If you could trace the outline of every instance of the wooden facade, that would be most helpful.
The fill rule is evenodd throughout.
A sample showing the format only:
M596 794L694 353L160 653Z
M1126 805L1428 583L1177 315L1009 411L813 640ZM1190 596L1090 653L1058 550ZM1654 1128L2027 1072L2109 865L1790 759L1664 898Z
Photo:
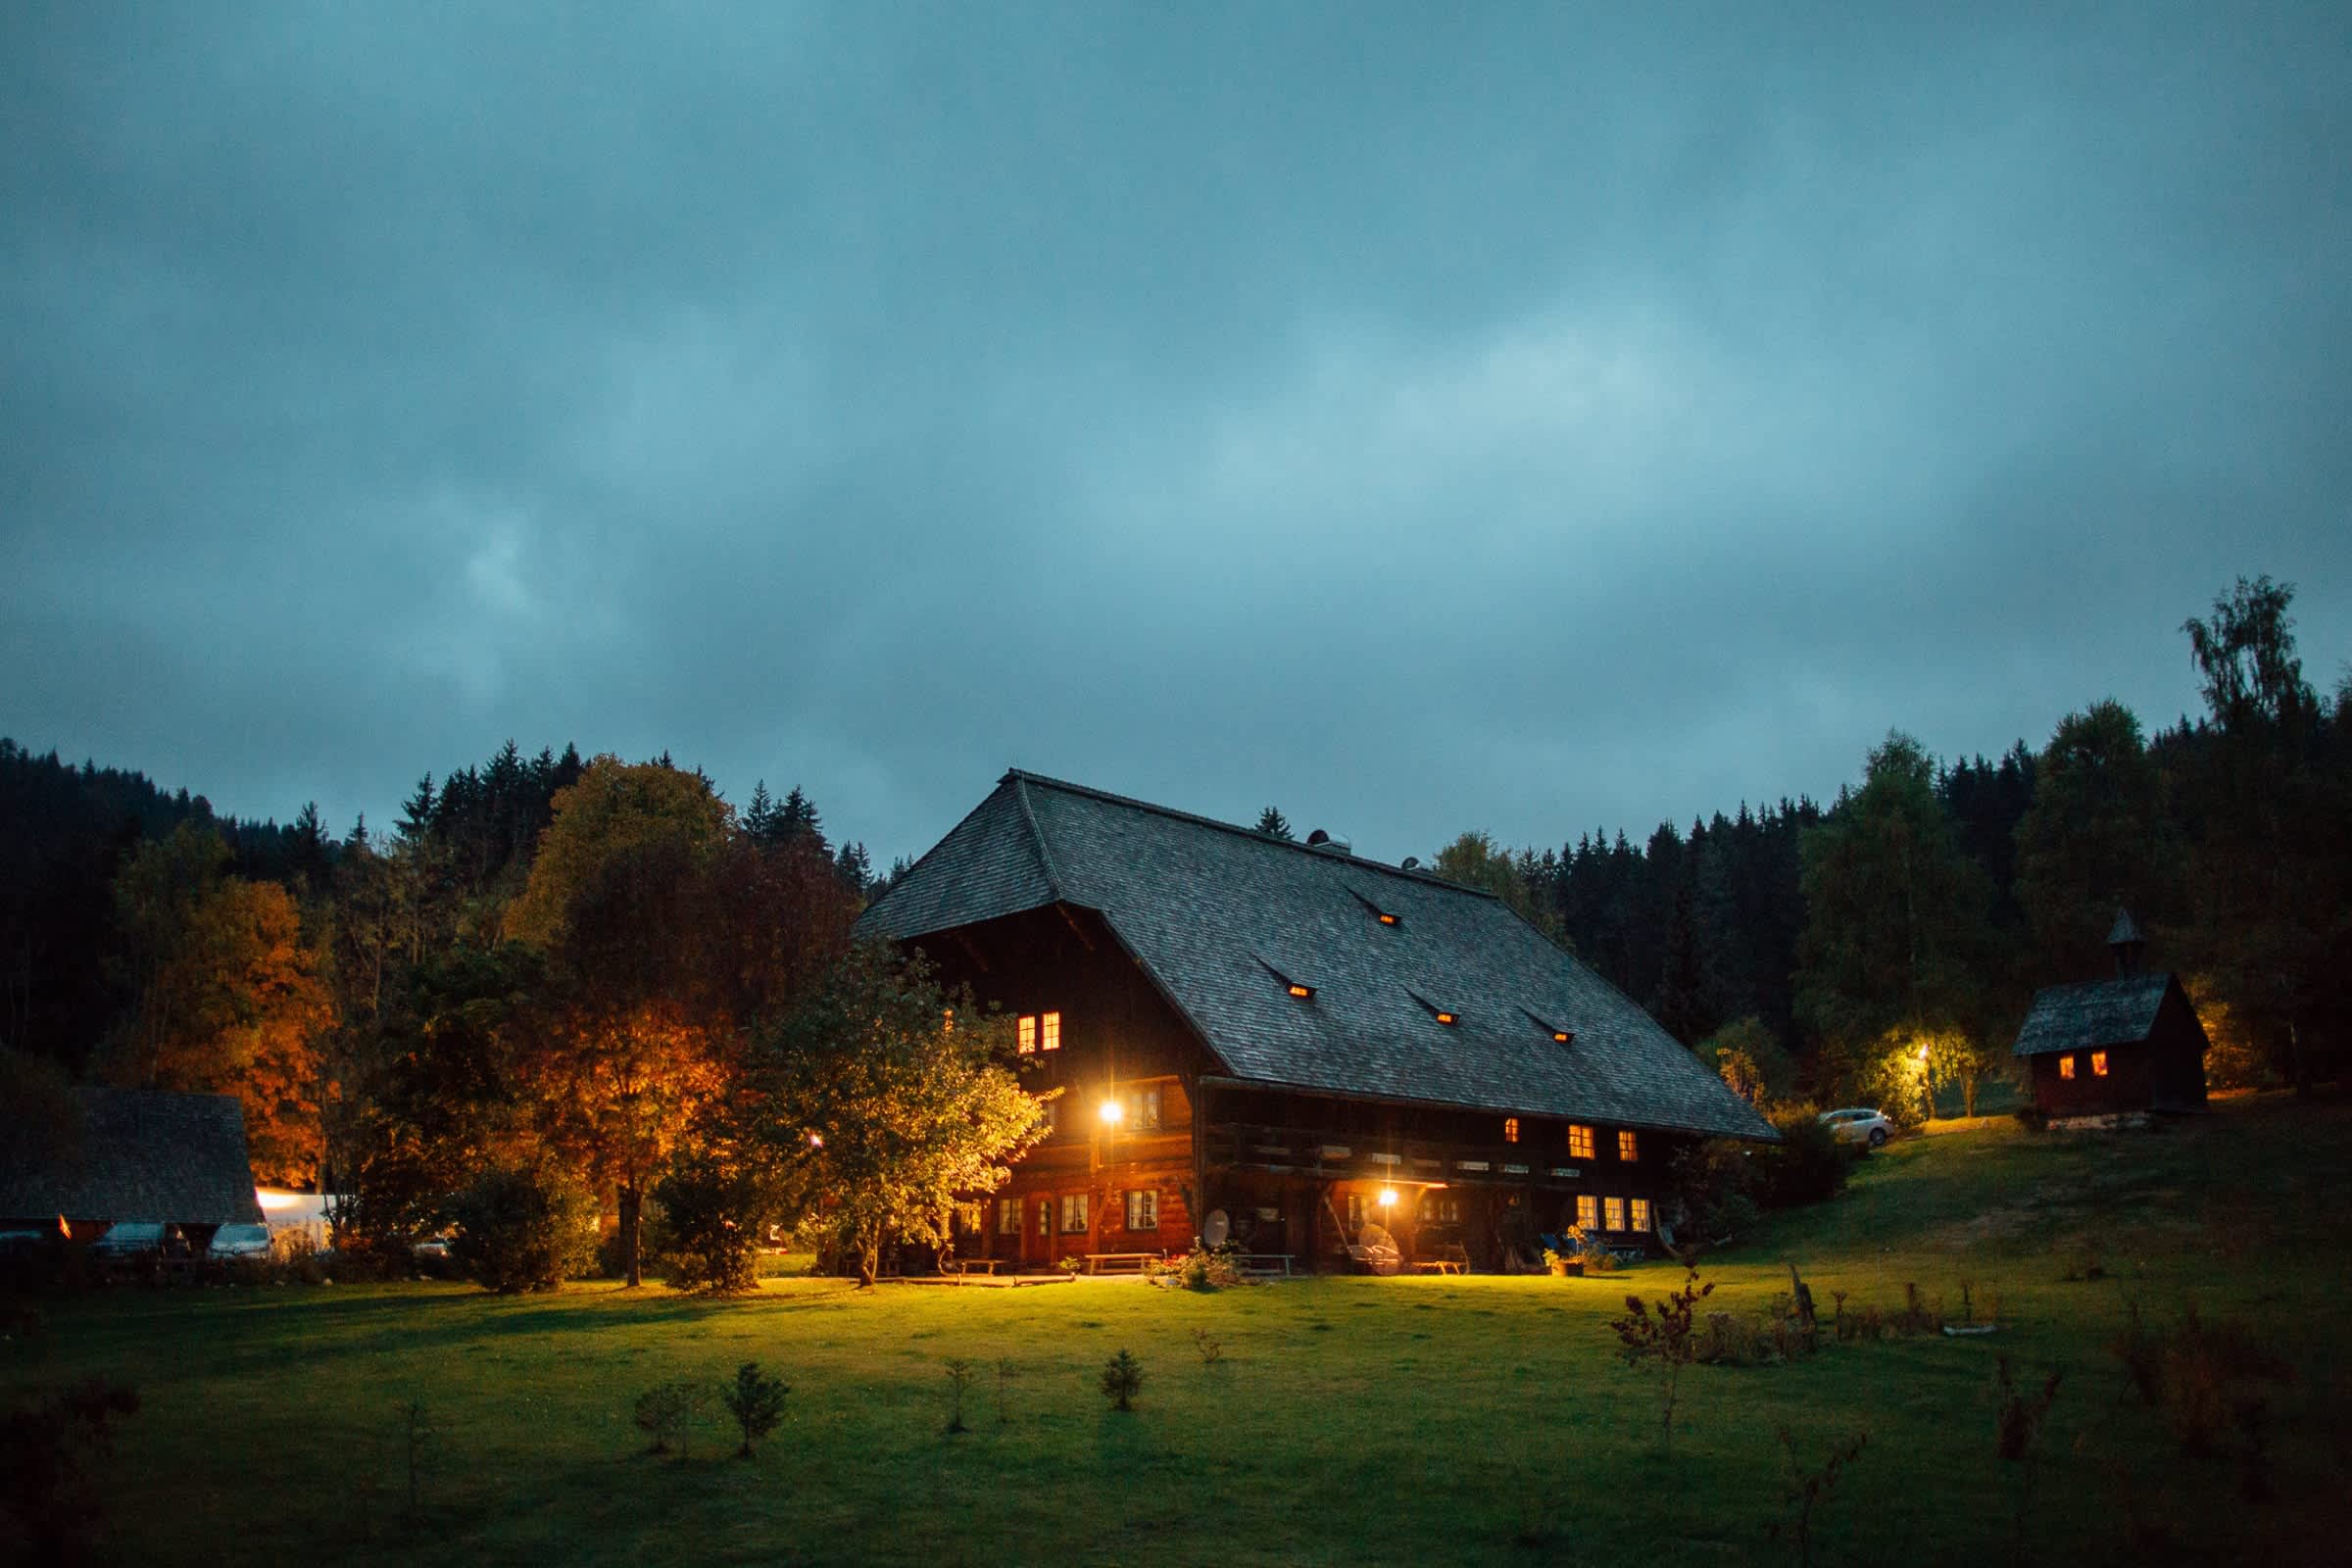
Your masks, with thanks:
M1345 845L1303 846L1091 789L1014 772L867 911L859 930L925 953L945 981L1021 1020L1019 1070L1054 1121L1001 1192L973 1195L957 1213L957 1252L1036 1269L1097 1254L1182 1252L1216 1226L1244 1250L1308 1268L1338 1267L1372 1225L1390 1234L1405 1261L1466 1257L1473 1266L1502 1266L1506 1240L1530 1262L1534 1239L1584 1221L1624 1246L1650 1246L1668 1165L1676 1150L1704 1135L1771 1140L1771 1128L1640 1009L1486 893L1353 856Z
M1290 1256L1303 1269L1337 1269L1366 1223L1391 1232L1408 1264L1460 1248L1475 1267L1500 1267L1510 1208L1525 1206L1534 1235L1562 1233L1582 1217L1624 1247L1651 1247L1666 1167L1690 1135L1652 1128L1293 1091L1229 1077L1096 912L1058 905L958 928L917 943L948 982L1016 1017L1057 1016L1056 1046L1020 1054L1023 1082L1051 1107L1052 1129L997 1194L977 1195L958 1216L957 1253L1040 1268L1091 1253L1189 1250L1211 1210L1225 1213L1231 1239L1249 1252Z
M2118 971L2112 979L2045 988L2035 997L2014 1050L2027 1064L2035 1109L2052 1118L2148 1111L2188 1112L2206 1105L2204 1059L2209 1041L2178 975L2138 968L2145 942L2128 912L2120 912L2110 938Z

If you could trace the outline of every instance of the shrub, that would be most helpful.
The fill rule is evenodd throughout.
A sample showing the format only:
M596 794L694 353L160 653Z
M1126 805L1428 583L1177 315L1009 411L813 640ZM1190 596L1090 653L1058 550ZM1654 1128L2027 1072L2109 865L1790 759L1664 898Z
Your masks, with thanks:
M503 1294L553 1289L584 1267L594 1253L596 1209L593 1199L572 1180L550 1166L519 1165L487 1168L449 1201L448 1212L458 1231L449 1245L454 1263L468 1277L485 1288Z
M738 1452L740 1457L753 1457L755 1442L769 1435L781 1421L790 1387L763 1372L758 1363L747 1362L739 1367L735 1380L721 1397L739 1427L742 1441ZM960 1384L958 1388L958 1416L960 1420Z
M111 1450L112 1422L139 1410L139 1398L133 1388L93 1380L35 1397L0 1416L0 1471L9 1481L0 1491L0 1543L21 1545L26 1562L63 1563L83 1560L108 1494L95 1472Z
M1122 1412L1133 1409L1132 1400L1140 1392L1144 1379L1141 1365L1126 1348L1122 1348L1105 1362L1101 1377L1102 1393L1112 1401L1112 1407Z
M964 1398L975 1374L969 1361L961 1358L952 1358L945 1363L944 1371L952 1390L952 1412L945 1431L951 1435L964 1433L967 1429L963 1414Z
M1757 1198L1767 1207L1785 1208L1825 1200L1841 1192L1861 1147L1842 1143L1830 1128L1820 1122L1812 1104L1802 1103L1777 1109L1769 1119L1781 1136L1780 1142L1757 1151L1753 1159L1759 1175Z
M1204 1367L1218 1365L1222 1360L1223 1354L1221 1341L1202 1329L1197 1327L1191 1330L1191 1336Z
M1799 1458L1794 1433L1783 1424L1776 1432L1788 1461L1789 1481L1784 1493L1784 1517L1767 1526L1768 1538L1788 1541L1800 1564L1809 1565L1814 1561L1814 1516L1836 1487L1845 1468L1858 1461L1867 1446L1868 1433L1859 1433L1832 1450L1822 1466L1808 1471Z
M1696 1302L1713 1293L1713 1282L1700 1285L1695 1265L1688 1265L1684 1288L1658 1299L1654 1309L1633 1294L1626 1297L1628 1314L1609 1323L1620 1339L1620 1355L1630 1367L1654 1366L1660 1374L1662 1431L1665 1448L1669 1451L1681 1370L1696 1357L1697 1341L1692 1329Z
M1193 1250L1168 1262L1149 1268L1146 1273L1156 1283L1203 1293L1250 1284L1233 1251L1225 1249L1211 1250L1196 1247Z
M1761 1213L1756 1194L1758 1179L1755 1164L1744 1146L1727 1139L1710 1139L1679 1151L1668 1167L1671 1194L1667 1207L1685 1233L1681 1240L1690 1245L1724 1246L1753 1227Z
M680 1381L659 1385L642 1393L634 1403L632 1423L651 1437L650 1453L669 1452L673 1445L683 1453L691 1428L706 1419L710 1403L710 1392L702 1384Z
M705 1151L682 1158L654 1190L665 1216L662 1239L667 1256L666 1281L671 1287L713 1295L740 1294L757 1289L757 1255L769 1206L767 1181L748 1162Z

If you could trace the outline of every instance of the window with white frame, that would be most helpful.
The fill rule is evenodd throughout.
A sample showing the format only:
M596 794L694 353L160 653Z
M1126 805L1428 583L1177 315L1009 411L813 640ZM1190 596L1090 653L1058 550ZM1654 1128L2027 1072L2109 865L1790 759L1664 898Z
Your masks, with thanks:
M1616 1196L1603 1199L1604 1229L1614 1232L1623 1231L1626 1227L1625 1200Z
M1060 1196L1061 1231L1065 1234L1080 1234L1089 1231L1089 1194L1079 1193Z
M1156 1190L1130 1190L1125 1194L1126 1229L1130 1231L1154 1231L1158 1228L1157 1196Z

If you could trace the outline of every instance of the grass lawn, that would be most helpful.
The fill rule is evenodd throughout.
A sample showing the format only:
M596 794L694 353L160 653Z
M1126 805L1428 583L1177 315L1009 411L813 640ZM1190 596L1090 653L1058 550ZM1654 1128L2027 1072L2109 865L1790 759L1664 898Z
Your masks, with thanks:
M111 1550L123 1561L1067 1563L1703 1563L1793 1559L1763 1533L1782 1508L1785 1424L1808 1456L1866 1430L1869 1448L1821 1511L1822 1561L2006 1563L2020 1468L1994 1456L1993 1359L2066 1373L2045 1440L2027 1557L2056 1563L2212 1555L2269 1564L2343 1561L2352 1527L2345 1291L2352 1278L2352 1106L2237 1102L2193 1127L2127 1137L2039 1137L1998 1124L1899 1143L1871 1159L1839 1201L1782 1218L1750 1245L1708 1261L1717 1306L1763 1306L1798 1262L1827 1313L1834 1290L1892 1309L1910 1281L1956 1312L1964 1279L2003 1322L1996 1336L1836 1346L1801 1363L1686 1373L1684 1426L1661 1453L1654 1383L1616 1361L1607 1322L1629 1287L1662 1294L1678 1272L1655 1264L1610 1279L1317 1279L1200 1297L1108 1280L1006 1291L771 1280L755 1298L724 1303L595 1284L520 1300L441 1285L116 1292L45 1305L45 1332L0 1346L0 1379L15 1390L98 1372L135 1383L143 1401L113 1457ZM2184 1303L2246 1321L2297 1375L2269 1394L2268 1502L2241 1498L2248 1447L2232 1430L2215 1457L2187 1459L2105 1348L2132 1298L2161 1322ZM629 1415L636 1393L665 1379L725 1376L758 1358L794 1385L785 1426L750 1463L712 1427L685 1458L649 1456ZM430 1419L417 1533L407 1533L400 1406L416 1398ZM1114 1414L1094 1387L1102 1359L1124 1346L1148 1375L1134 1414ZM947 1436L949 1357L974 1363L966 1435ZM1001 1357L1016 1370L999 1418L994 1371ZM1203 1366L1193 1331L1221 1342L1223 1360ZM2106 1279L2067 1281L2095 1258Z

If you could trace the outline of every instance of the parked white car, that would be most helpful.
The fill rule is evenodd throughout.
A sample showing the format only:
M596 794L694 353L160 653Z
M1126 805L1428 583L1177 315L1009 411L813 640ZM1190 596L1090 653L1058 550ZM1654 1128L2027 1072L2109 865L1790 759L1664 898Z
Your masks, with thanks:
M208 1251L209 1258L216 1263L237 1260L250 1262L267 1261L272 1254L272 1239L270 1227L265 1224L234 1223L220 1225L214 1234Z
M1885 1145L1896 1130L1895 1123L1877 1108L1851 1107L1822 1113L1819 1120L1830 1127L1840 1141L1865 1144L1875 1150Z

